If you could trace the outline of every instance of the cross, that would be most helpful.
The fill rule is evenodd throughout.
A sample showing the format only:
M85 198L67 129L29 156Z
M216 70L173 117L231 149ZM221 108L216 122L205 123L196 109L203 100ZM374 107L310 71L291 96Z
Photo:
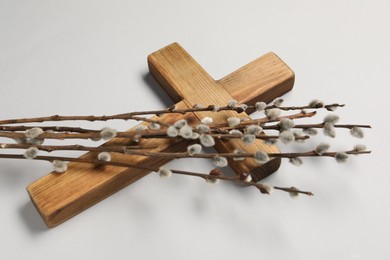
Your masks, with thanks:
M294 82L294 73L280 58L273 53L266 54L219 80L215 80L177 43L173 43L155 52L148 56L148 63L150 72L174 101L178 109L192 108L195 104L226 106L230 100L235 99L240 103L253 105L258 101L269 102L292 89ZM48 227L54 227L141 178L151 172L143 169L109 166L99 167L93 164L69 163L67 171L63 174L51 173L30 184L27 189L32 201ZM280 159L273 159L261 166L252 159L248 158L245 163L229 160L229 166L238 174L244 172L251 174L254 181L258 181L276 171L280 165ZM183 118L192 123L199 122L204 116L211 116L216 124L225 123L227 118L232 116L241 117L249 117L245 112L238 114L233 111L222 111L217 113L209 112L199 112L182 114L164 114L156 119L169 123L173 123ZM244 146L241 140L222 140L216 139L215 149L220 153L231 152L235 149L242 149L248 152L253 152L260 150L267 152L279 152L277 147L264 144L262 140L256 140L254 145ZM147 139L140 141L140 145L157 147L152 152L185 152L189 141L178 141L171 139ZM157 168L172 160L165 158L155 158L121 154L112 154L112 161L124 162ZM129 145L130 141L122 138L116 138L103 145ZM97 152L89 152L81 157L91 159L96 158ZM135 126L128 132L135 132Z

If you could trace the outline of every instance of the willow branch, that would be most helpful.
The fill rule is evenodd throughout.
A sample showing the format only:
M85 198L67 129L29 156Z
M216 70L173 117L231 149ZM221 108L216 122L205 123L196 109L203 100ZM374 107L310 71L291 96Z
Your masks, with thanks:
M346 105L344 104L333 103L333 104L322 105L322 103L320 106L314 107L308 105L304 106L287 106L289 107L270 105L266 106L265 110L270 109L277 108L281 110L287 111L291 110L295 110L314 109L319 109L324 108L328 110L329 110L332 108L340 107L344 107ZM255 106L250 106L251 109L255 108Z
M44 122L63 121L91 121L89 122L98 121L105 121L117 119L120 120L131 120L147 122L152 123L156 123L163 126L170 126L162 121L150 119L145 117L140 117L130 113L126 114L121 114L106 116L105 115L101 116L66 116L56 115L44 117L27 118L17 119L0 120L0 125L14 124L29 123L40 123Z
M42 139L55 139L59 140L70 139L100 139L100 132L93 131L95 132L77 133L62 132L58 133L44 132L37 138ZM139 133L129 132L117 132L116 135L117 138L124 138L133 139L137 138L138 140L142 138L146 139L157 138L181 138L180 136L176 137L169 137L165 132L159 131L157 132L153 130L150 132L144 131ZM13 132L0 132L0 137L15 139L21 139L26 138L25 133ZM210 133L210 135L216 138L231 139L238 139L242 138L242 135L235 134L215 133ZM258 139L264 140L271 139L276 139L279 137L276 135L268 135L260 134L255 136ZM296 140L305 140L311 137L308 136L303 136L299 137L296 137Z
M226 106L217 108L213 105L208 106L203 108L197 108L197 107L185 109L177 109L173 108L161 110L157 110L141 111L126 113L112 115L94 116L68 116L56 115L41 117L27 118L0 120L0 125L12 124L29 123L34 123L54 121L105 121L117 119L122 120L131 120L144 121L148 122L148 118L139 117L137 116L144 115L153 115L171 114L175 113L184 114L191 112L203 112L207 111L212 112L216 112L226 110L231 111L235 111L239 113L245 112L242 107L230 107ZM286 107L270 105L266 107L266 109L277 108L286 111L291 110L314 109L333 107L342 107L345 105L335 104L331 104L321 107L299 106L294 106ZM248 106L248 108L256 109L255 106Z
M231 182L240 184L246 186L251 186L255 187L259 189L265 189L265 187L263 184L259 183L242 181L238 179L236 178L238 177L230 177L225 175L213 176L215 175L212 176L208 174L198 173L186 171L178 170L172 170L171 169L172 173L190 176L194 176L202 178L206 180L215 179L217 179ZM273 186L274 189L281 190L287 192L295 192L311 196L314 195L312 192L297 190L299 189L284 187L277 187Z
M141 139L164 138L181 138L180 136L176 137L169 137L167 134L160 132L156 133L151 133L139 134L139 138ZM217 133L210 133L207 135L209 135L215 138L222 139L242 139L243 135L239 134L235 134ZM255 135L256 139L264 140L273 139L277 139L280 137L277 135L272 135L258 134L260 135ZM306 140L310 138L310 136L307 135L303 136L295 137L295 140Z
M215 153L199 154L179 153L151 152L139 151L135 151L126 151L126 155L127 154L142 156L155 157L172 158L176 159L183 158L199 158L212 159L217 157L236 158L254 158L256 153ZM334 157L336 156L337 152L327 152L320 155L314 151L307 151L309 152L285 153L267 153L268 156L272 158L285 158L308 157L317 157L321 156ZM358 154L368 154L372 151L361 151L349 150L344 153L357 155Z
M25 131L34 128L40 128L45 131L65 132L83 133L100 132L101 130L88 129L77 127L54 126L25 126L22 125L18 126L0 126L0 131L8 131L12 132L21 131Z
M42 145L20 144L16 144L0 143L0 149L27 149L31 147L34 147L42 151L50 152L63 150L70 151L85 151L108 152L125 153L130 150L141 149L141 150L148 149L154 149L158 146L142 146L138 145L132 146L105 146L93 147L78 145L65 145L61 146L51 145Z
M324 128L325 124L326 123L318 123L316 124L304 124L296 125L292 128L306 129L313 128ZM365 128L371 128L371 126L369 125L350 124L334 124L336 125L332 125L336 128L345 128L350 129L354 127ZM280 130L280 126L279 124L276 124L272 125L265 125L262 127L264 131L265 130Z
M158 169L146 166L140 165L135 165L126 163L109 161L100 161L96 159L73 158L69 157L40 156L38 156L33 159L36 160L40 160L52 162L55 160L75 162L84 163L94 164L99 166L102 165L108 165L124 167L142 169L144 170L158 172ZM218 179L232 182L244 185L245 186L251 186L255 187L259 189L265 189L264 185L260 183L248 182L240 180L236 177L231 177L223 175L217 176L212 176L208 174L192 172L185 171L179 170L171 170L172 173L180 175L192 176L199 177L205 179ZM273 187L275 189L287 192L294 192L309 195L313 195L313 193L306 191L302 191L294 188L282 187ZM23 155L5 154L0 154L0 158L9 159L25 159Z
M314 112L310 112L306 113L302 112L290 115L281 116L275 119L270 119L266 117L257 119L250 119L246 121L241 122L239 125L232 127L227 124L229 123L225 123L212 125L209 127L214 130L215 129L224 130L226 131L234 129L238 129L243 128L249 125L258 125L275 122L281 121L281 120L286 118L291 119L296 119L307 118L312 117L316 115L316 111L312 111Z
M211 105L210 106L203 108L175 109L142 111L111 115L95 116L69 116L55 115L42 117L26 118L16 119L0 120L0 125L12 124L29 123L36 123L56 121L97 121L120 120L130 120L143 121L157 123L164 125L162 122L148 119L149 118L139 117L141 115L149 115L156 114L154 115L171 114L175 113L184 114L190 112L215 111L215 106ZM234 108L226 107L220 107L217 111L227 110L239 112L243 112L243 109L239 107L232 107Z

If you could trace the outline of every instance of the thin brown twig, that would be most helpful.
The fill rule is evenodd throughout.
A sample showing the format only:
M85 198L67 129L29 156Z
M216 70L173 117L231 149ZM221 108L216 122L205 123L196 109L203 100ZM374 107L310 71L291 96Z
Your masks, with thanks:
M212 176L208 174L197 173L193 172L178 170L171 170L172 172L176 174L180 174L190 176L194 176L202 178L206 180L215 179L223 180L232 182L240 184L246 186L251 186L255 187L259 189L265 189L265 188L264 184L260 183L242 181L240 180L236 177L231 177L224 175L216 176ZM281 190L287 192L295 192L311 196L315 195L312 192L306 191L297 190L296 188L281 187L273 186L274 189Z
M124 167L141 169L151 171L158 172L158 169L153 168L146 166L129 164L120 162L106 161L102 161L95 159L76 158L66 157L40 156L38 156L33 159L36 160L40 160L52 162L56 160L65 161L84 163L94 164L98 166L104 165L108 165ZM208 174L184 171L180 170L171 170L172 173L180 175L193 176L199 177L205 179L218 179L232 182L241 184L245 186L252 186L264 190L265 188L264 184L252 182L248 182L240 180L236 177L231 177L223 175L217 176L212 176ZM291 192L305 194L311 196L314 194L307 191L302 191L294 188L282 187L273 187L275 189L287 192ZM23 155L9 154L0 154L0 158L7 159L25 159Z
M52 132L44 132L37 138L42 139L55 139L59 140L70 139L97 139L101 138L100 132L81 133L70 133L66 132L62 133ZM144 139L159 138L181 138L180 136L176 137L171 137L166 134L166 132L151 130L149 133L149 130L144 130L139 133L129 132L117 132L115 137L122 138L136 139L138 140L144 138ZM26 138L25 133L15 132L0 132L0 137L15 139L22 139ZM210 133L210 135L216 138L225 139L238 139L242 138L242 135L237 134L215 133ZM264 140L271 139L276 139L280 136L274 135L270 135L260 134L255 136L258 139ZM298 140L305 140L311 137L308 136L303 136L295 138Z
M96 147L92 147L80 145L61 145L63 146L55 145L44 145L22 144L16 144L0 143L0 149L27 149L31 147L34 147L42 151L50 152L63 150L68 151L85 151L108 152L125 153L130 150L134 150L138 149L143 150L150 149L154 149L158 146L142 146L138 145L132 146L111 146L107 145Z
M326 123L319 123L315 124L302 124L296 125L293 127L292 128L306 129L313 128L324 128L325 124ZM336 125L332 125L336 128L346 128L350 129L354 127L365 128L371 128L371 126L369 125L350 124L334 124ZM265 130L280 130L280 126L279 124L276 124L272 125L266 125L262 127L264 131Z
M313 107L308 105L302 106L291 106L287 107L271 105L266 106L265 110L270 109L277 108L281 110L287 111L292 110L296 110L315 109L319 109L324 108L328 110L329 110L332 108L340 107L344 107L346 105L344 104L332 103L334 104L330 104L324 105L323 104ZM250 106L247 108L251 108L253 109L256 107L254 106Z
M190 154L186 152L182 153L147 152L141 151L135 151L127 151L126 154L136 155L141 156L155 157L174 158L176 159L181 158L197 158L212 159L217 157L236 158L255 158L255 153L218 153L196 154ZM314 151L307 151L309 152L285 153L267 153L268 156L272 158L284 158L307 157L317 157L321 156L334 157L336 156L337 152L327 152L320 155ZM368 154L372 151L361 151L349 150L344 153L357 155L358 154Z
M163 114L174 113L185 114L191 112L197 112L212 111L216 112L224 110L235 111L238 113L244 112L244 109L239 106L233 107L223 106L225 107L219 107L217 111L214 105L210 105L202 108L176 109L153 110L147 111L141 111L118 114L113 115L93 116L68 116L56 115L40 117L14 119L0 120L0 125L27 123L41 122L58 121L104 121L117 119L122 120L133 120L150 122L159 123L163 123L158 121L150 121L150 119L137 116L144 115L153 115L151 114L159 115ZM331 104L321 107L299 106L282 107L282 106L277 107L273 105L268 105L265 109L277 108L285 111L292 110L315 109L340 106L339 107L345 106L338 104ZM250 108L255 108L255 106L247 106Z
M0 131L7 131L11 132L24 131L34 128L40 128L44 131L65 132L84 133L96 132L100 132L102 130L88 129L77 127L55 126L26 126L22 125L16 126L1 126L0 124Z
M302 112L290 115L281 116L275 119L270 119L266 117L257 119L249 119L246 121L242 121L239 125L235 126L232 127L227 124L229 123L216 124L209 127L212 129L218 129L226 131L234 129L238 129L243 128L249 125L260 125L268 123L277 122L281 120L286 118L291 119L300 119L305 118L312 117L316 115L316 111L305 113Z

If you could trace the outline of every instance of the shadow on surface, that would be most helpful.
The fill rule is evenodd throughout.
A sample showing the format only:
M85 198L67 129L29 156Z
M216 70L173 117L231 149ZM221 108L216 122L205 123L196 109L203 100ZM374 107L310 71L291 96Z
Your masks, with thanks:
M45 231L49 230L46 226L41 217L34 206L31 201L29 201L20 208L19 213L21 217L21 218L26 225L28 229L31 233L33 235L37 235Z
M174 104L174 103L164 90L159 84L153 77L149 72L146 72L142 77L143 81L147 84L156 96L160 98L163 103L166 107L169 107Z

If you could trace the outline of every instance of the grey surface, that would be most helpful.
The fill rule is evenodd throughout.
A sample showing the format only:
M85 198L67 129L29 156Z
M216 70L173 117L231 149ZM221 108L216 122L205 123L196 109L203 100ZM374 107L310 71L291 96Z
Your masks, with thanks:
M30 201L24 187L50 170L50 165L44 162L1 160L0 165L0 259L277 259L388 259L390 252L388 245L390 227L389 214L390 180L388 158L389 137L388 133L389 121L387 89L389 85L390 6L388 1L155 1L0 1L0 118L25 117L54 114L109 114L166 107L171 102L147 73L146 55L174 41L179 42L216 80L269 51L275 51L296 73L296 88L285 96L286 104L305 104L315 97L330 102L346 103L347 107L337 112L344 122L369 123L374 127L364 140L353 139L346 131L340 130L335 141L320 135L301 149L311 149L317 142L326 141L332 143L334 149L348 148L361 141L374 151L372 155L353 158L346 164L338 164L331 159L307 159L302 167L295 167L284 162L278 173L268 178L265 182L282 186L295 186L313 191L315 196L293 200L281 192L262 197L255 189L242 189L226 184L214 186L204 184L202 180L179 177L164 180L155 175L150 175L54 229L47 230ZM172 168L206 171L212 166L207 162L178 161L171 164ZM129 123L112 122L112 126L121 129L129 128ZM316 121L320 121L325 114L321 113ZM281 147L286 151L292 148Z

